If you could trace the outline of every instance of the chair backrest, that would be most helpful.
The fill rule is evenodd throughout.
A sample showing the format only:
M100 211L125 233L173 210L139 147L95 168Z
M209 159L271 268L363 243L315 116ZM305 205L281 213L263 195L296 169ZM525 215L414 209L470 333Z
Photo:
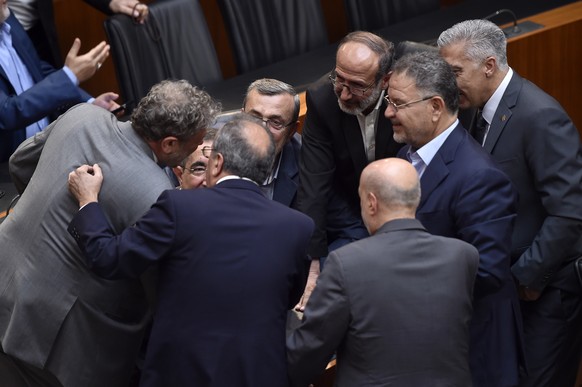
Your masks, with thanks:
M328 44L328 40L322 8L319 0L217 0L224 20L234 54L238 72L245 73L257 68L285 59Z
M121 94L125 101L132 101L136 104L149 90L153 85L165 79L186 79L195 85L202 86L222 79L219 63L203 13L197 0L157 0L150 5L150 16L144 25L136 24L129 16L116 14L110 17L103 23L110 44Z
M344 0L349 25L351 31L360 30L373 31L424 13L438 10L440 6L440 0Z
M404 56L408 54L419 52L427 51L438 52L438 48L436 46L428 45L423 43L408 41L402 41L397 44L394 53L394 61L395 61Z

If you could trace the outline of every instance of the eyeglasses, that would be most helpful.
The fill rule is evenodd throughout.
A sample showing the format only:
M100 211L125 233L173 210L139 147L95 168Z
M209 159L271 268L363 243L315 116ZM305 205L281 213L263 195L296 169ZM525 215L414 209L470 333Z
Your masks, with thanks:
M417 103L431 99L435 97L434 95L432 96L425 97L421 99L413 101L407 103L399 104L398 105L392 101L390 99L388 95L387 95L383 97L388 104L388 105L393 107L396 113L400 109L404 108Z
M201 150L203 156L207 158L209 158L213 149L212 147L208 146L204 146Z
M201 176L205 174L206 172L206 167L204 166L198 165L194 165L189 168L184 168L184 170L195 176Z
M330 74L329 79L335 88L347 88L350 93L351 94L356 95L361 97L365 95L368 90L376 84L376 80L369 85L365 87L351 86L344 82L337 80L336 76Z
M291 122L287 124L285 124L279 121L278 120L265 118L259 115L250 114L254 117L262 121L265 127L278 131L279 131L295 123L294 121Z

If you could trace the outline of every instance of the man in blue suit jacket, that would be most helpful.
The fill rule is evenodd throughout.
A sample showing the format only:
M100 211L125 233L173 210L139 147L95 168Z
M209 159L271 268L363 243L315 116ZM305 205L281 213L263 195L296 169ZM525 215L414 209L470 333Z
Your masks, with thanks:
M439 39L440 54L458 71L457 82L461 94L460 108L480 108L484 124L481 143L510 178L519 193L516 223L512 237L512 272L519 284L527 361L527 372L522 372L520 386L538 387L571 386L575 384L582 354L582 290L576 274L575 260L582 255L582 156L579 133L568 115L556 100L535 85L521 77L508 66L505 33L493 23L483 20L468 20L454 26L442 33ZM477 119L471 129L471 134L477 136Z
M392 121L395 140L409 144L398 155L408 158L420 173L422 198L416 215L430 233L461 239L474 245L479 250L480 260L474 291L473 316L470 328L470 366L474 386L517 386L521 354L521 332L519 307L516 289L510 271L510 255L511 235L515 213L516 195L508 178L495 164L488 154L473 140L459 123L457 117L459 96L452 68L436 53L419 53L403 57L394 66L388 89L388 106L384 114Z
M147 214L133 226L116 237L97 201L102 176L99 167L84 165L69 175L69 186L82 208L70 224L69 230L86 256L87 262L98 275L109 278L137 276L150 264L160 263L158 302L141 382L141 386L287 386L285 343L285 324L287 311L299 300L305 282L304 263L307 247L314 225L307 216L265 198L256 182L263 181L269 172L275 156L273 139L257 119L246 116L228 123L218 132L208 164L207 177L208 189L165 191Z
M92 97L76 85L90 78L109 55L109 46L102 42L84 55L77 55L81 44L77 38L67 56L65 67L59 70L40 60L32 43L21 25L8 9L7 0L0 0L0 112L0 162L7 160L20 143L45 127L50 120L74 104L91 101ZM91 102L109 110L119 107L114 101L118 95L114 93L104 93Z

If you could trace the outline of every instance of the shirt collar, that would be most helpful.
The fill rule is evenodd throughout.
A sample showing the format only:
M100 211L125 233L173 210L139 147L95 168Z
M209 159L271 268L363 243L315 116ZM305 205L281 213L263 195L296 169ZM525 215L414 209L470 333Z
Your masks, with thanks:
M451 126L450 126L436 137L416 151L425 164L428 166L440 148L454 129L459 123L458 119L456 119Z
M229 180L240 179L248 181L253 183L258 186L258 184L252 180L248 178L235 175L228 175L219 179L216 183L216 185L220 184L221 182Z

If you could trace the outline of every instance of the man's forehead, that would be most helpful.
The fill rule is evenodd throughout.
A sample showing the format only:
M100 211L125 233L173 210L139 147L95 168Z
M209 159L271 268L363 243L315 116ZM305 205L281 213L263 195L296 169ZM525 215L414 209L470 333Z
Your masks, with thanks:
M416 91L416 85L413 79L403 72L393 73L390 78L388 92L391 97L394 92L408 94L412 92Z
M292 113L294 106L294 98L290 94L284 93L273 95L269 95L261 94L255 91L250 93L247 99L245 110L253 110L262 112L267 109L271 115L283 115Z
M378 55L364 44L357 42L348 42L341 46L336 55L336 68L339 68L345 71L365 73L377 71L378 65Z

